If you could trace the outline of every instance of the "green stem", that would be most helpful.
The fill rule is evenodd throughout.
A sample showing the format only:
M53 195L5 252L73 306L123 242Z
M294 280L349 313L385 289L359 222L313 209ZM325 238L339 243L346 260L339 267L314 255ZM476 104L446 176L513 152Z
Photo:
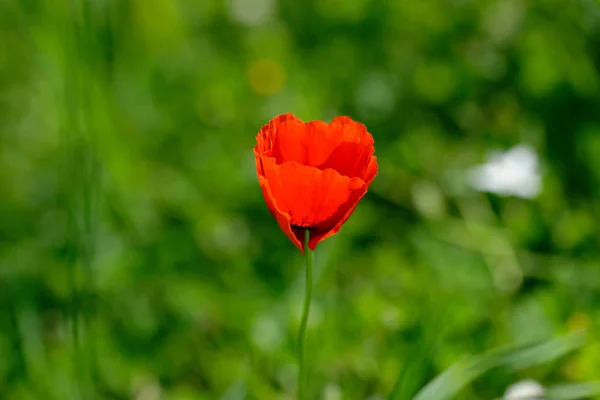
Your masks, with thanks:
M313 258L313 252L308 247L308 245L310 234L309 230L305 230L305 238L304 249L306 257L306 285L305 296L298 340L298 357L299 361L298 382L298 399L303 400L305 396L306 373L305 369L304 350L307 323L309 315L312 292L312 280Z

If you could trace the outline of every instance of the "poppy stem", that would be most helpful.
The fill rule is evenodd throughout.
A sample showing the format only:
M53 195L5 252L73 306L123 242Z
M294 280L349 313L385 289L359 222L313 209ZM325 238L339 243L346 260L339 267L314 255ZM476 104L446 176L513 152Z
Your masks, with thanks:
M299 334L298 339L298 357L299 361L298 380L298 400L303 400L305 396L306 375L304 357L304 353L306 330L310 309L312 293L312 285L313 253L308 246L310 234L310 230L305 230L305 238L304 249L306 257L306 288Z

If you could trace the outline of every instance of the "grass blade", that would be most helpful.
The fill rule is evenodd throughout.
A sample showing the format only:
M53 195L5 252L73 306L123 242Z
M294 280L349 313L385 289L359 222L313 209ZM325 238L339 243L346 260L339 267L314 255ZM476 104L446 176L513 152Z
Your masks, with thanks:
M547 400L574 400L595 398L600 395L600 382L586 382L584 383L562 384L549 387L546 392Z
M567 354L583 345L585 338L584 332L578 332L545 342L521 347L495 350L481 356L466 356L441 374L428 384L415 396L414 400L442 400L451 398L463 388L483 374L494 368L501 367L518 370L551 361Z

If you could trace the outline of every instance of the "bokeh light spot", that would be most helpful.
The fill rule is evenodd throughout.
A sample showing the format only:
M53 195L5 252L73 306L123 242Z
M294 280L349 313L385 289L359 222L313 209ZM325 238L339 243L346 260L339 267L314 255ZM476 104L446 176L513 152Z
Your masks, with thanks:
M285 71L282 65L278 62L274 60L265 59L263 60L258 60L251 64L248 71L249 82L253 91L254 92L261 95L271 95L280 91L285 83Z

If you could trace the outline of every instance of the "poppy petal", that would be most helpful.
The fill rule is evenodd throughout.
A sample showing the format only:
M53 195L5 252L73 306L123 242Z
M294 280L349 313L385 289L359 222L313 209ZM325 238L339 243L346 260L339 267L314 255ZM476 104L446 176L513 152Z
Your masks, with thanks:
M347 221L354 211L359 201L367 193L367 187L363 181L358 178L352 178L349 195L345 202L339 206L336 212L327 219L319 223L311 233L308 246L310 250L314 250L318 243L333 235L338 232L343 224Z
M259 175L259 181L266 204L271 213L276 220L280 228L284 233L292 242L294 245L300 249L303 254L304 251L304 238L303 233L300 235L295 231L291 225L291 220L290 215L280 210L269 186L269 183L265 177Z
M278 205L279 209L291 217L291 225L309 229L329 228L336 225L335 216L343 217L345 213L350 206L349 201L356 197L357 192L365 193L366 187L365 183L359 178L350 178L343 176L331 169L322 171L316 168L303 165L293 162L286 162L280 165L276 164L275 158L262 156L261 160L271 192ZM340 208L344 211L341 215Z
M273 141L273 147L271 155L275 158L278 164L288 161L296 162L300 164L311 166L317 166L325 162L331 154L334 149L343 141L343 135L338 131L343 128L339 125L337 131L324 122L320 121L313 121L305 123L297 119L292 120L287 120L277 126L277 133Z
M351 128L350 132L354 132L354 138L358 137L361 141L370 139L372 146L373 142L373 137L369 134L365 125L361 123L354 121L350 117L346 116L339 116L332 119L331 125L341 125L347 128ZM346 142L352 140L352 138L345 138Z
M254 148L254 153L256 160L257 175L262 175L263 173L258 158L263 155L268 156L272 154L273 143L277 134L277 127L287 121L291 123L295 121L302 124L303 122L290 113L286 113L275 117L267 124L263 126L257 135L256 138L257 143Z
M274 140L277 134L277 127L287 121L296 121L300 123L303 122L290 113L286 113L275 117L267 124L262 127L256 137L257 143L254 149L255 156L266 155L271 155Z
M329 168L334 169L343 175L350 177L361 177L365 174L370 158L374 152L374 142L373 138L368 132L365 125L358 123L347 117L335 117L330 126L331 131L343 131L337 134L344 139L331 153L327 160L323 164L318 167L322 169Z
M366 129L365 125L355 121L350 118L351 117L345 116L337 116L332 120L331 124L351 125L356 128L359 129Z
M276 135L273 140L271 156L275 158L279 164L285 161L291 161L303 164L305 161L307 149L303 144L304 140L303 140L305 128L305 124L301 121L297 119L289 120L276 125Z
M328 159L323 164L319 165L320 169L330 168L335 170L342 175L350 177L361 177L364 175L371 157L374 151L372 144L364 143L366 144L345 141L338 146L330 155Z
M344 136L340 133L340 128L334 129L327 123L320 121L312 121L306 124L306 127L304 139L304 145L307 150L307 154L306 165L316 167L324 163L330 156L333 151L342 143Z
M371 156L370 160L362 179L367 184L365 185L369 186L373 179L374 179L378 172L378 168L377 157L373 156Z

